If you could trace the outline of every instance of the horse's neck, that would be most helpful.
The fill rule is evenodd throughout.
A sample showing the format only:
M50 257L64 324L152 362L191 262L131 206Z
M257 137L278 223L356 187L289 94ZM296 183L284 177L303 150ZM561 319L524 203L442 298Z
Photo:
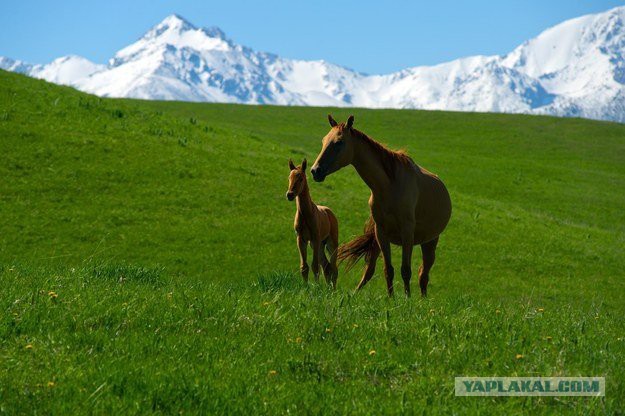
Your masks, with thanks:
M311 218L313 214L314 203L312 201L307 183L305 183L303 188L299 195L296 198L297 209L301 214L305 218Z
M363 140L357 139L352 164L359 175L371 190L375 194L380 194L389 189L391 180L385 171L381 155L377 154L375 150Z

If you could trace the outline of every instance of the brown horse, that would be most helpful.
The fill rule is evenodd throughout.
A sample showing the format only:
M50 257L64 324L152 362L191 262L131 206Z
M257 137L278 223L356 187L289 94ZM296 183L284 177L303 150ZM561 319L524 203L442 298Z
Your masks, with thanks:
M423 263L419 270L419 281L422 295L426 296L430 270L433 265L439 236L445 228L451 216L451 203L449 194L443 183L437 176L418 166L403 152L392 151L353 127L354 117L350 116L347 122L339 124L329 115L331 130L323 139L322 149L311 170L314 180L320 182L327 176L347 165L352 164L359 175L372 191L369 201L371 216L365 227L365 234L339 247L339 260L347 260L350 266L363 256L366 262L366 268L357 289L362 288L373 276L377 259L381 251L384 262L388 293L392 297L394 272L391 260L391 243L402 246L402 258L401 273L406 294L410 296L411 258L414 245L421 245Z
M306 168L307 162L305 158L301 165L297 167L289 160L290 173L288 190L286 196L289 201L296 200L297 209L294 222L294 226L297 236L297 243L300 254L300 269L304 281L308 283L307 246L309 242L313 251L312 268L315 279L318 283L319 277L319 264L321 263L326 281L335 289L338 276L337 260L338 238L338 222L332 211L328 207L315 205L311 198L306 177ZM329 263L325 255L324 248L328 251L330 258Z

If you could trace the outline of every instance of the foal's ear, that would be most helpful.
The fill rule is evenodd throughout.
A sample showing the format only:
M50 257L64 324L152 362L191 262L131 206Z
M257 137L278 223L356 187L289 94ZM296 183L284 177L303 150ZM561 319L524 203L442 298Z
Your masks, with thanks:
M306 171L307 164L307 160L304 158L302 162L301 168L302 166L302 171Z
M352 115L350 115L347 121L346 126L346 127L351 129L353 125L354 120L354 116Z
M289 161L289 167L291 170L295 170L296 168L292 160L290 158Z
M332 127L336 127L338 124L334 119L331 114L328 114L328 117L329 123L331 126Z

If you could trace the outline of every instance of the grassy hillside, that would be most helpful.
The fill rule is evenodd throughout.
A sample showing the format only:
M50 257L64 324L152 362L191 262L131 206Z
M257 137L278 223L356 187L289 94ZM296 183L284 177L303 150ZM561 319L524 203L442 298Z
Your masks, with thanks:
M0 70L0 278L4 288L0 297L0 412L92 411L245 412L408 412L618 412L625 394L624 298L625 188L625 126L612 123L530 116L386 110L262 107L102 99ZM340 273L338 293L303 287L297 275L298 260L292 224L295 207L285 199L289 157L314 159L328 127L325 117L329 111L339 120L354 112L357 127L392 147L406 149L418 163L439 174L450 190L455 212L441 240L427 300L387 299L379 275L361 294L351 294L360 272ZM607 398L478 399L453 397L453 377L457 375L606 375ZM341 242L360 232L367 216L368 190L350 167L310 187L314 201L331 206L339 218Z

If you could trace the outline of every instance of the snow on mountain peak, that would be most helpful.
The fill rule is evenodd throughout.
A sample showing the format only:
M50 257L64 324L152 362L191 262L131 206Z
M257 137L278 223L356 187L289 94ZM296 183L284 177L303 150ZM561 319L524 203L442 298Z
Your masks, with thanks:
M157 53L161 53L170 46L177 49L188 48L200 51L217 50L225 51L233 48L233 43L227 39L224 33L218 28L198 28L183 18L176 14L172 14L150 29L141 39L118 52L110 62L110 67L118 66L131 60L138 59L146 55Z
M153 28L155 29L170 28L178 30L193 30L197 29L193 24L183 17L177 14L171 14L165 18L158 24Z
M622 107L625 103L623 99L625 91L625 7L618 7L603 13L587 15L566 21L544 31L536 37L524 43L502 59L502 65L509 67L538 80L545 89L557 97L550 105L536 110L542 113L602 118L602 109L612 109ZM610 114L609 119L625 121L625 113Z
M609 10L605 13L586 15L566 21L544 31L536 37L524 43L504 58L504 65L520 68L529 76L539 77L557 72L589 55L607 55L608 49L616 43L617 48L622 53L625 46L625 6Z
M119 51L106 67L75 56L61 58L46 65L32 65L0 56L0 68L21 72L55 82L70 84L79 89L102 96L129 97L148 99L231 102L254 104L348 106L532 113L597 118L625 122L625 5L597 14L578 17L552 27L503 56L473 56L429 67L420 66L385 75L367 75L323 61L309 61L285 59L268 53L260 53L234 43L218 28L199 28L177 14L169 15L134 43Z
M29 75L32 70L34 65L17 60L12 59L7 57L0 57L0 68L5 70Z
M38 78L42 78L54 83L66 85L71 85L78 80L89 76L104 69L104 65L96 64L82 57L74 55L70 55L56 59L48 65L35 68L34 75Z
M204 28L198 28L186 19L178 14L173 14L168 16L156 25L145 34L143 38L156 38L167 32L174 32L180 34L189 31L200 31L209 37L228 41L228 40L225 34L220 28L215 26Z

